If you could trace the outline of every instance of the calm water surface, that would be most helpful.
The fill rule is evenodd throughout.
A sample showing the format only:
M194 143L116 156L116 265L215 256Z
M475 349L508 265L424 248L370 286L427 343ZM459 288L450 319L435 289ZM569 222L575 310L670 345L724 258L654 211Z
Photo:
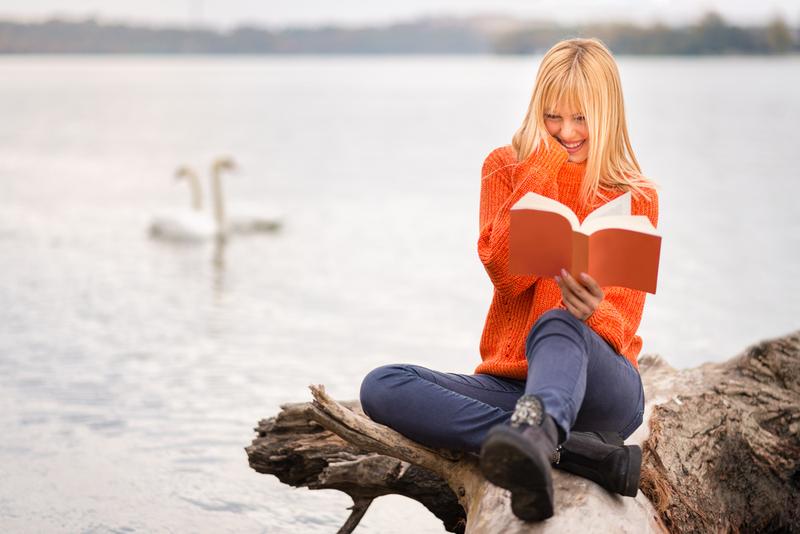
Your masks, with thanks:
M283 402L309 400L308 383L323 383L337 399L356 399L361 378L377 365L401 361L457 372L471 372L479 361L478 343L492 289L476 254L480 163L492 148L507 143L524 114L539 58L96 58L0 57L0 304L0 531L334 533L348 515L349 498L337 492L293 489L248 468L244 449L258 420L275 414ZM645 172L661 184L659 226L664 236L658 294L648 296L641 328L645 352L660 353L678 368L727 359L752 343L800 328L800 220L796 136L800 112L798 59L619 59L633 144ZM285 230L278 235L234 238L226 247L171 245L149 239L145 230L155 213L185 210L189 191L171 178L178 164L194 165L205 177L214 156L231 153L243 170L224 180L230 210L279 209L287 213ZM444 531L420 505L399 497L383 497L366 514L359 531L388 533Z

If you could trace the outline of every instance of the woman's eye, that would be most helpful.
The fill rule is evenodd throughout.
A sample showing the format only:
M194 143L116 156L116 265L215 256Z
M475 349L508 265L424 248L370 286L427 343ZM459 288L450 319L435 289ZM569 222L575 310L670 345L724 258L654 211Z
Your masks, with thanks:
M583 116L578 116L574 118L578 121L582 121L581 122L585 120L585 117Z
M560 119L560 116L548 114L545 114L545 118L549 120L553 120Z

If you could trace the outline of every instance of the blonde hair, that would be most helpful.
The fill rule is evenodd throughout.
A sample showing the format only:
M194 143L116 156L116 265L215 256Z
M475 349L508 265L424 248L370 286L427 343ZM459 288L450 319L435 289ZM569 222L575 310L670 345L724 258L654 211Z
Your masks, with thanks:
M609 50L597 39L575 39L560 41L546 53L541 62L527 113L521 126L513 136L512 144L519 162L527 159L549 136L544 120L544 114L553 110L563 101L585 116L590 141L586 169L580 191L581 203L599 197L603 202L609 199L600 190L620 189L645 196L644 188L656 189L656 184L642 175L628 136L621 85L617 66Z

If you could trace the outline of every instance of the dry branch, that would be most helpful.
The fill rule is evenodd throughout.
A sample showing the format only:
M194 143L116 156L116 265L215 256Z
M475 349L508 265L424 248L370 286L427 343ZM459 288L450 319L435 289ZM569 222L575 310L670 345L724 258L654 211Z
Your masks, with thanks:
M256 471L277 476L284 483L316 489L337 489L348 493L354 501L353 511L340 532L352 532L375 497L391 493L418 500L442 521L446 531L478 533L580 532L612 529L617 532L800 531L800 332L754 345L730 361L683 370L672 369L661 357L646 354L639 359L647 399L644 424L627 442L641 444L644 453L640 491L635 499L610 493L592 482L555 469L556 515L543 523L523 523L510 513L508 492L489 484L481 475L474 455L427 448L366 417L357 402L336 402L326 394L323 386L310 386L314 402L285 404L278 415L260 422L252 445L246 448L251 466Z

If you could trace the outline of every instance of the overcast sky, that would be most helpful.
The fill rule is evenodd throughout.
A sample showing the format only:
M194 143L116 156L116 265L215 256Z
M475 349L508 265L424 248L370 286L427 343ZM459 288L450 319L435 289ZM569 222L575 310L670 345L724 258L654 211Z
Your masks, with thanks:
M0 0L0 18L36 20L57 15L70 18L98 17L102 20L160 24L201 24L226 28L245 23L274 27L318 25L324 23L351 25L382 23L410 19L425 15L507 14L524 18L542 18L568 23L613 19L647 23L657 20L670 24L679 24L694 20L706 11L715 10L732 22L743 24L757 24L781 14L793 27L800 23L800 0L401 0L277 0L68 0Z

